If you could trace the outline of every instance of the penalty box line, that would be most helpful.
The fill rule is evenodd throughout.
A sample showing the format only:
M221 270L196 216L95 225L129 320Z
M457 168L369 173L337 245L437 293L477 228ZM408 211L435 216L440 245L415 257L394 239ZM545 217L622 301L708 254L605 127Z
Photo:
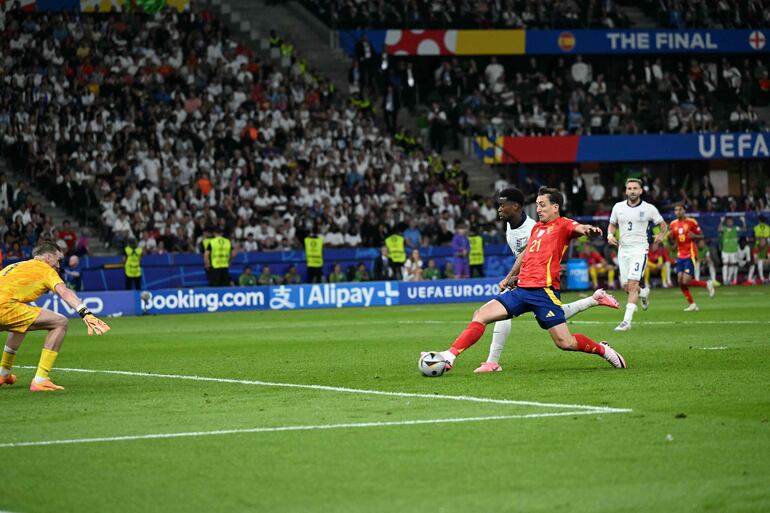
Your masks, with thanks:
M320 385L260 381L210 377L152 373L128 371L68 368L57 368L56 371L94 374L101 374L183 380L271 387L294 388L327 391L345 393L374 395L396 397L450 400L507 405L529 406L577 410L585 410L595 413L627 413L632 411L631 409L584 405L549 403L464 396L383 391L366 389L358 389ZM37 369L33 366L17 366L16 368Z
M113 442L191 437L216 436L272 432L327 430L349 428L363 428L457 423L503 420L601 414L601 411L581 410L576 411L496 416L414 420L384 422L354 423L317 425L305 425L251 428L192 432L164 433L107 437L49 440L25 442L0 443L0 448L11 448L75 444L107 442Z

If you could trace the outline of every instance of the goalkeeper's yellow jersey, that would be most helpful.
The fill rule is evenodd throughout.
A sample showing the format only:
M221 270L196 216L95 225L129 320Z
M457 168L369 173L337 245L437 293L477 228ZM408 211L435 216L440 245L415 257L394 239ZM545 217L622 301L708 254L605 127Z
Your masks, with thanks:
M48 291L54 292L57 285L64 282L55 269L43 261L33 259L9 265L0 271L0 304L6 303L10 300L23 303L27 303L35 300Z

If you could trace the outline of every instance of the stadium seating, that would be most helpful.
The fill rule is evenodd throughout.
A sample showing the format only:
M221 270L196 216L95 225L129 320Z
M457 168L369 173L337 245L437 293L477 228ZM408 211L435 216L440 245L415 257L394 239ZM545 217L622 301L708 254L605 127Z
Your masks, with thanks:
M354 2L343 0L303 0L304 5L330 26L337 29L368 28L533 28L628 27L630 22L617 7L615 2L585 2L552 0L533 2L520 0L460 2L445 0L418 0L407 2L395 0Z
M75 209L95 212L112 244L119 246L133 236L150 252L195 250L207 226L222 222L240 248L251 238L261 250L297 249L306 233L340 233L342 244L381 245L384 236L407 219L420 219L429 244L451 238L454 225L463 213L468 193L463 171L447 164L437 155L428 155L404 133L399 141L386 136L375 124L372 107L347 101L303 59L295 59L288 70L259 60L208 12L182 13L168 10L139 24L127 23L125 16L11 13L6 21L7 36L0 44L9 57L7 78L0 86L6 118L6 146L23 168L52 197L66 197Z

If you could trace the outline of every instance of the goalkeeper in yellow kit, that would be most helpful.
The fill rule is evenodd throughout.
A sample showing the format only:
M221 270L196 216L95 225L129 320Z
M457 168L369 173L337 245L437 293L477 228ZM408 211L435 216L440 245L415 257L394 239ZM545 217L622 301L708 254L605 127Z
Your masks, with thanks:
M75 293L68 289L58 274L62 253L56 243L49 241L40 241L34 249L32 259L9 265L0 271L0 330L9 332L0 363L0 385L12 385L17 379L11 372L16 353L28 331L33 330L48 330L36 374L30 385L31 392L64 390L61 386L54 384L49 377L49 373L56 359L68 327L68 320L65 316L47 309L27 304L49 291L54 292L79 313L87 325L89 335L106 333L110 329L108 325L95 317L81 301Z

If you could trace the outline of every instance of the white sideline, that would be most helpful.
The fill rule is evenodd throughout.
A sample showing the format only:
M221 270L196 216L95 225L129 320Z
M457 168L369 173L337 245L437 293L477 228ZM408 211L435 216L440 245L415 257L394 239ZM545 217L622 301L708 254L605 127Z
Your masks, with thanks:
M108 442L193 437L272 432L339 429L344 428L388 427L393 426L453 423L550 417L599 414L603 411L581 411L495 416L415 420L384 422L355 423L320 425L307 425L267 427L191 432L167 433L107 437L21 442L1 443L0 448L9 448L103 442Z
M54 369L59 372L72 372L131 376L211 382L259 386L310 389L337 392L387 396L451 400L508 405L514 405L587 410L596 413L623 413L630 412L633 410L598 406L567 404L548 403L486 398L470 396L459 396L398 392L348 388L320 385L271 382L252 380L246 380L170 374L162 374L128 371L68 368L58 368ZM36 369L36 366L17 366L17 368Z

